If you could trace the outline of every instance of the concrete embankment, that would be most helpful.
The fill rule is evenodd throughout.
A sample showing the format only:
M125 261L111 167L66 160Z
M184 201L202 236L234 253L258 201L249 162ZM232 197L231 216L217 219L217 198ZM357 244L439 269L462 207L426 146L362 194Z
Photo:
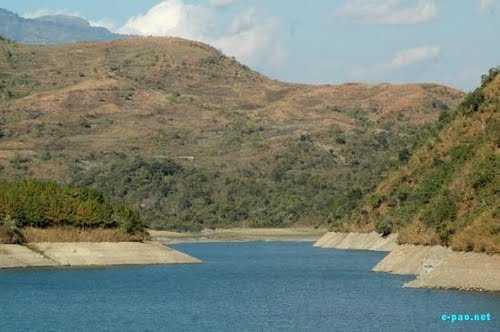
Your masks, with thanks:
M0 268L54 267L61 266L102 266L125 265L146 265L169 264L181 264L200 263L201 261L190 256L157 243L152 242L148 243L141 243L128 242L124 243L31 243L26 246L14 245L0 245Z
M408 275L419 275L423 272L428 270L433 266L437 266L447 257L452 253L451 249L438 246L421 246L403 245L396 248L373 268L373 271L378 272L387 272L395 274Z
M437 246L429 247L419 246L405 245L399 247L393 251L374 267L374 271L383 272L388 272L396 274L413 274L417 276L415 280L408 282L404 287L425 288L445 288L467 290L500 291L500 255L491 255L476 253L455 252L448 248Z
M397 245L397 234L383 237L376 233L341 233L331 232L326 234L315 243L315 247L355 250L391 251L388 255L374 267L372 271L408 275L415 275L416 279L407 283L404 287L425 288L441 288L467 290L500 291L500 255L490 255L479 253L454 252L449 248L438 246L427 246Z
M367 233L347 233L329 232L319 239L314 245L314 246L322 248L329 248L355 250L389 251L390 251L397 247L397 234L392 234L386 237L383 237L379 234L375 232Z
M38 253L33 251L26 247L18 245L0 245L0 268L13 268L36 267L42 267L57 266L57 263L49 259Z

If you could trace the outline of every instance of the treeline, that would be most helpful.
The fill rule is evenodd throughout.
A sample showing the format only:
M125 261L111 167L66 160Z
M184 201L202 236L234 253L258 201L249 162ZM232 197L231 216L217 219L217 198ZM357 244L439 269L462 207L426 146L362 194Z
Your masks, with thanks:
M40 228L71 227L82 229L95 229L99 228L108 229L116 228L127 234L141 234L144 230L144 226L138 213L126 206L112 203L99 192L93 189L59 185L55 182L30 180L14 181L0 180L0 226L7 229L13 234L27 227Z

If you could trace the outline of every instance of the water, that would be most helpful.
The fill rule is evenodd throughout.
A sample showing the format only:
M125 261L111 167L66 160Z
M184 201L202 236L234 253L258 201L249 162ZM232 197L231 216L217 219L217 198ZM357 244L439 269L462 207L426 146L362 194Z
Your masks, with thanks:
M175 247L204 260L204 264L196 265L127 267L100 269L20 270L0 272L0 331L251 331L500 331L500 295L431 290L402 289L401 285L410 278L370 272L370 268L383 257L383 253L327 250L310 247L311 243L182 244ZM490 312L495 320L488 322L442 322L442 313L461 313Z

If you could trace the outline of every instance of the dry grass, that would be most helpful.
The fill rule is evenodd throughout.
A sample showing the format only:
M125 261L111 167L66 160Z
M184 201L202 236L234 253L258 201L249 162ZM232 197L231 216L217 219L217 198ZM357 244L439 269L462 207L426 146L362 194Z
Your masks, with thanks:
M427 228L422 222L418 221L406 226L399 230L398 237L398 243L403 244L408 243L416 245L440 245L440 240L438 234L434 230Z
M114 229L91 229L85 230L74 228L51 228L45 229L27 228L23 231L26 243L49 242L139 242L144 240L144 236L140 235L130 235Z
M374 227L373 223L364 220L360 222L344 223L343 223L333 229L334 231L348 233L369 233L375 231L375 227Z
M492 217L487 214L485 214L470 225L454 236L451 243L451 247L455 250L460 251L468 251L494 253L500 253L500 232L493 236L491 229L493 226Z
M12 239L11 240L11 236L5 227L1 226L0 227L0 244L10 244Z

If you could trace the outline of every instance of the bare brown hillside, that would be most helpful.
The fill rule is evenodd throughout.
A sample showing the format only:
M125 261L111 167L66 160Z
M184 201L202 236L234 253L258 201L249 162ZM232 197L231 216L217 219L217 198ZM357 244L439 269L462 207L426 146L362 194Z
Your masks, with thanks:
M455 107L463 97L462 92L436 84L378 85L353 84L316 86L284 83L264 77L205 44L174 38L139 38L105 43L92 43L57 46L27 46L4 41L0 41L0 162L4 175L75 181L75 167L81 176L116 159L111 156L121 154L149 160L170 160L181 167L236 175L248 168L258 173L261 178L272 177L273 170L292 178L309 169L312 175L331 179L326 184L342 177L335 189L344 188L343 180L362 192L375 184L380 175L397 157L400 150L408 147L419 128L436 120L442 112ZM148 206L157 204L159 197L150 198L145 194L130 195L128 191L118 196ZM307 206L291 214L296 221L311 212ZM248 221L253 218L246 215L235 218L237 222ZM333 203L325 195L324 210ZM226 222L235 221L234 217L219 217ZM278 220L289 219L279 215Z

